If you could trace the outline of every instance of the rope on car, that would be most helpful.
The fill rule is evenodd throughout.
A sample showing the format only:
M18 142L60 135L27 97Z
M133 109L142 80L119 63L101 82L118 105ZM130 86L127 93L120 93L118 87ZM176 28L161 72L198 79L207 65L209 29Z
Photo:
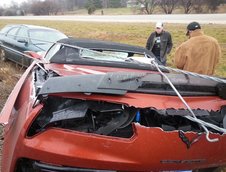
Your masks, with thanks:
M224 79L219 78L205 75L203 75L195 73L182 70L169 67L162 66L158 65L160 69L161 69L177 72L182 73L184 74L193 76L202 78L211 80L222 83L226 83L226 80ZM32 38L21 36L18 37L20 38L29 39L31 40L43 42L47 43L51 43L52 44L56 43L66 46L79 49L86 49L88 48L83 48L75 45L71 45L64 43L55 42L51 41L42 40L34 38L30 39ZM10 50L15 52L19 54L21 54L27 57L31 57L28 55L23 53L8 47L1 44L0 45L0 46L10 49ZM15 35L10 35L10 34L7 36L14 36L15 38ZM145 53L145 57L148 58L147 56ZM152 57L149 58L153 58L154 57Z
M188 75L189 75L202 78L211 80L222 83L226 83L226 80L224 79L219 78L205 75L203 75L195 73L182 70L169 67L162 66L158 65L160 69L168 70L181 73ZM73 48L82 49L86 49L88 48L83 48L75 45L71 45L69 44L56 42L44 40L39 39L35 38L31 38L22 36L17 36L17 38L29 39L35 41L39 41L45 43L49 43L53 44L55 43L59 44ZM1 46L7 48L19 54L21 54L27 57L31 57L29 55L22 53L18 51L5 46L1 44L0 45ZM14 37L17 35L8 34L8 36L14 36ZM148 57L146 53L145 56L145 57L151 59L149 58L154 58L152 57Z
M184 75L189 75L202 78L211 80L222 83L226 83L226 80L221 78L211 76L200 74L199 74L192 72L182 70L169 67L161 66L159 66L159 68L169 70L176 72L186 74Z
M198 74L190 72L163 66L158 65L155 60L154 58L148 58L146 54L145 53L145 57L149 59L150 59L150 64L155 66L162 76L165 77L168 82L177 95L183 103L187 108L192 115L193 116L185 116L185 118L186 118L201 125L202 127L206 132L206 139L210 142L215 142L219 140L217 139L210 139L209 136L209 130L205 127L208 127L213 128L213 129L223 133L226 133L226 129L222 128L219 127L210 123L198 119L190 107L183 98L177 90L173 84L170 80L161 70L162 69L170 70L176 72L182 73L184 74L202 78L211 80L222 83L226 83L226 80L219 78L209 76L205 75ZM0 46L10 49L8 50L10 50L29 58L31 58L30 56L26 54L13 49L5 46L3 45ZM37 63L36 63L44 72L49 73L38 63L40 62L38 59L34 59ZM83 49L87 49L81 47L65 44L60 43L60 44L71 47L76 48ZM48 42L51 43L53 42Z
M150 64L154 65L160 73L167 81L172 88L183 103L187 108L191 114L193 116L186 115L188 116L183 116L186 118L201 125L201 127L205 130L206 134L206 137L207 141L211 142L215 142L219 140L218 138L212 139L209 137L210 131L206 128L209 127L213 129L222 133L226 133L226 129L222 128L210 123L206 122L202 120L198 119L193 111L184 99L180 94L168 77L162 72L159 66L155 61L155 59L151 58L150 60ZM161 67L162 69L162 66ZM211 78L212 80L212 77Z

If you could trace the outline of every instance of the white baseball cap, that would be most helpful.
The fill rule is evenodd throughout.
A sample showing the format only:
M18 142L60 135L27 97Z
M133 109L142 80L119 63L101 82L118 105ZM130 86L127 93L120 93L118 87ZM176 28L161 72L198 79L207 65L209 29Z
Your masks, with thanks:
M156 28L163 28L163 23L161 22L157 22L156 24Z

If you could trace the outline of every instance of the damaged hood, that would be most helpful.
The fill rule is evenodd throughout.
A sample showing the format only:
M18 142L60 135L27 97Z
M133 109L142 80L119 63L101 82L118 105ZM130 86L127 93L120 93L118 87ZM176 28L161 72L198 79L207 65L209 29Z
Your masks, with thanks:
M135 92L156 94L165 95L175 95L175 93L164 78L160 74L156 73L142 72L110 72L106 73L103 71L94 71L98 74L88 74L78 75L74 75L55 77L50 77L43 85L41 89L38 94L39 95L58 93L97 93L110 94L123 95L129 92ZM179 91L181 95L186 96L207 96L220 95L220 97L224 97L224 88L222 91L222 86L217 83L217 82L200 78L198 79L192 76L187 76L183 74L170 74L166 74L172 82ZM82 70L77 68L74 68L70 71L73 75L77 69L77 72ZM93 71L95 70L89 69ZM63 85L60 83L64 83Z

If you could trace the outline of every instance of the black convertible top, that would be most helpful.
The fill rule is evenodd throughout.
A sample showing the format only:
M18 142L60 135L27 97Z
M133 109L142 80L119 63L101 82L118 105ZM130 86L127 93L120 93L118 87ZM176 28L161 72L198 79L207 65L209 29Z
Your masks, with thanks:
M126 44L113 42L109 41L98 40L90 39L84 39L70 38L66 38L58 41L60 43L67 44L71 45L85 48L95 50L106 50L111 51L109 50L115 51L128 52L140 54L146 54L151 57L155 58L154 54L150 51L144 48L139 46L135 46Z
M107 41L89 39L64 38L66 39L62 39L57 42L59 44L66 45L57 52L50 60L51 63L57 63L72 64L83 65L102 66L109 67L128 68L146 70L158 71L157 70L154 66L147 63L138 62L138 61L134 62L132 59L132 62L128 60L127 62L126 59L123 63L119 61L113 61L95 60L87 58L81 58L78 49L81 48L79 47L102 52L103 51L123 52L128 53L128 57L132 57L135 53L136 54L144 56L146 54L148 58L154 58L159 65L161 65L161 62L154 56L152 52L142 47L125 44ZM73 51L70 46L76 46ZM168 72L168 70L163 70L164 72Z

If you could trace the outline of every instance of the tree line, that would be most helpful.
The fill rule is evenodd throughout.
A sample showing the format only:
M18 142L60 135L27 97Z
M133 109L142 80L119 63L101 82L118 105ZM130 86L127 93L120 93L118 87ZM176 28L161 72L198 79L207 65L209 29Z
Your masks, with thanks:
M79 9L87 9L88 14L92 14L98 9L115 8L128 7L128 4L130 4L130 8L133 8L139 11L143 14L151 14L155 13L156 9L162 13L168 14L172 14L174 10L178 8L183 9L183 13L187 14L192 12L195 13L213 13L217 11L219 6L226 3L226 0L41 0L29 0L21 4L17 4L14 0L10 7L5 8L1 7L0 10L0 15L12 16L13 15L25 15L29 14L38 15L55 15L62 14Z
M137 2L143 6L143 12L147 14L153 14L154 11L157 7L162 10L163 13L168 14L172 14L174 10L178 8L182 8L184 13L187 14L191 13L192 11L196 13L215 13L218 9L218 8L221 4L225 4L226 2L225 0L136 0Z

